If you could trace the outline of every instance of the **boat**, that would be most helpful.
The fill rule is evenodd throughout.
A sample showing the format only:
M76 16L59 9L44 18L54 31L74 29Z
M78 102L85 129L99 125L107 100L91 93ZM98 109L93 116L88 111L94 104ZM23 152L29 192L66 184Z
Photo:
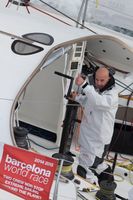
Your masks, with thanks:
M1 110L0 115L1 122L0 123L0 142L19 148L26 149L25 151L31 151L43 155L51 157L57 153L63 155L68 151L76 156L70 161L66 161L71 163L74 172L70 176L74 174L75 179L68 178L61 176L56 184L57 177L54 181L50 193L50 199L58 200L73 199L87 199L94 200L99 187L93 185L80 177L76 176L76 166L78 163L77 158L79 154L78 148L74 147L75 134L70 134L70 130L75 127L78 123L71 123L71 114L77 114L78 106L73 104L69 99L70 94L74 87L74 81L77 74L81 71L84 64L88 65L89 74L92 74L95 67L105 65L109 67L114 74L119 92L119 107L116 118L116 131L120 126L124 134L125 127L129 127L130 131L128 138L128 142L132 145L130 138L132 132L133 114L133 101L132 97L133 91L133 45L132 38L93 23L86 22L82 23L79 20L75 25L75 21L69 18L46 6L42 7L33 3L28 0L3 0L0 4L0 39L1 43L0 54L1 61L0 72L0 106ZM133 172L132 171L132 157L133 153L132 149L127 146L122 147L117 143L111 153L112 158L107 160L114 167L117 185L116 190L117 198L121 197L127 199L129 191L132 187ZM0 191L1 200L13 199L15 200L23 198L2 189ZM86 192L83 191L84 188L89 188ZM81 8L86 4L84 0ZM57 156L57 159L65 160L64 159Z

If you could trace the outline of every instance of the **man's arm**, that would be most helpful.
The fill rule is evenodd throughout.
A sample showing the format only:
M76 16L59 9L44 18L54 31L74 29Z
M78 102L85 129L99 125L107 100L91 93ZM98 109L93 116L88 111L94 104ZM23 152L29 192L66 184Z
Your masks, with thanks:
M106 93L106 92L102 94L100 94L95 90L94 86L88 84L86 80L84 80L80 74L76 77L75 83L82 88L84 93L85 93L85 95L88 99L88 100L92 106L96 106L96 108L101 109L107 110L111 108L112 107L117 106L118 102L118 94L116 90L112 89L114 91L110 91Z

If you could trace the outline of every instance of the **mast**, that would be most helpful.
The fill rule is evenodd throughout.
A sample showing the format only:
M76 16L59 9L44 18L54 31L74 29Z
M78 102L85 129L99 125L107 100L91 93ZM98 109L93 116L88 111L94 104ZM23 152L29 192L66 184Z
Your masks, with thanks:
M83 24L82 25L81 27L83 28L85 20L86 20L86 16L88 4L89 0L83 0L78 14L76 27L78 27L79 23Z
M61 139L59 153L64 154L68 152L69 152L71 145L71 141L72 141L75 124L77 121L77 114L79 105L78 103L71 100L70 101L68 96L68 102L66 106L66 110L63 127L62 133L62 137ZM84 60L84 56L86 47L86 41L82 41L82 42L75 44L73 48L74 48L71 63L71 73L72 77L78 75L76 74L81 72ZM83 28L86 17L86 15L88 3L89 0L83 0L79 11L77 20L76 25L77 28L80 23L80 27L78 28ZM72 86L72 82L69 87L69 93L71 93ZM71 86L71 90L70 88Z

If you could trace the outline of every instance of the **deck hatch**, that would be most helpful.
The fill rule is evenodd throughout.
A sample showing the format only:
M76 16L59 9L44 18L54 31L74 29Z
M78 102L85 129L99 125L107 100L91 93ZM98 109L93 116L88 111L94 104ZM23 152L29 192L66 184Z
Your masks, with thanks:
M17 54L22 55L29 55L37 53L43 50L43 48L35 45L33 44L28 43L20 40L16 40L12 43L11 47L12 51Z
M51 35L44 33L31 33L23 35L24 38L31 40L35 42L42 43L40 44L48 45L49 46L53 44L54 40L54 39Z

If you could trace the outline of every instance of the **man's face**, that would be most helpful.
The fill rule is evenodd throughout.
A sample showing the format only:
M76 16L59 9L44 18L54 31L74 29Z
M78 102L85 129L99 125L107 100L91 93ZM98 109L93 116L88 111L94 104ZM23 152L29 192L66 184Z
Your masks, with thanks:
M95 86L97 89L101 89L106 85L110 78L109 75L110 74L106 71L102 71L98 70L96 73L95 78Z

